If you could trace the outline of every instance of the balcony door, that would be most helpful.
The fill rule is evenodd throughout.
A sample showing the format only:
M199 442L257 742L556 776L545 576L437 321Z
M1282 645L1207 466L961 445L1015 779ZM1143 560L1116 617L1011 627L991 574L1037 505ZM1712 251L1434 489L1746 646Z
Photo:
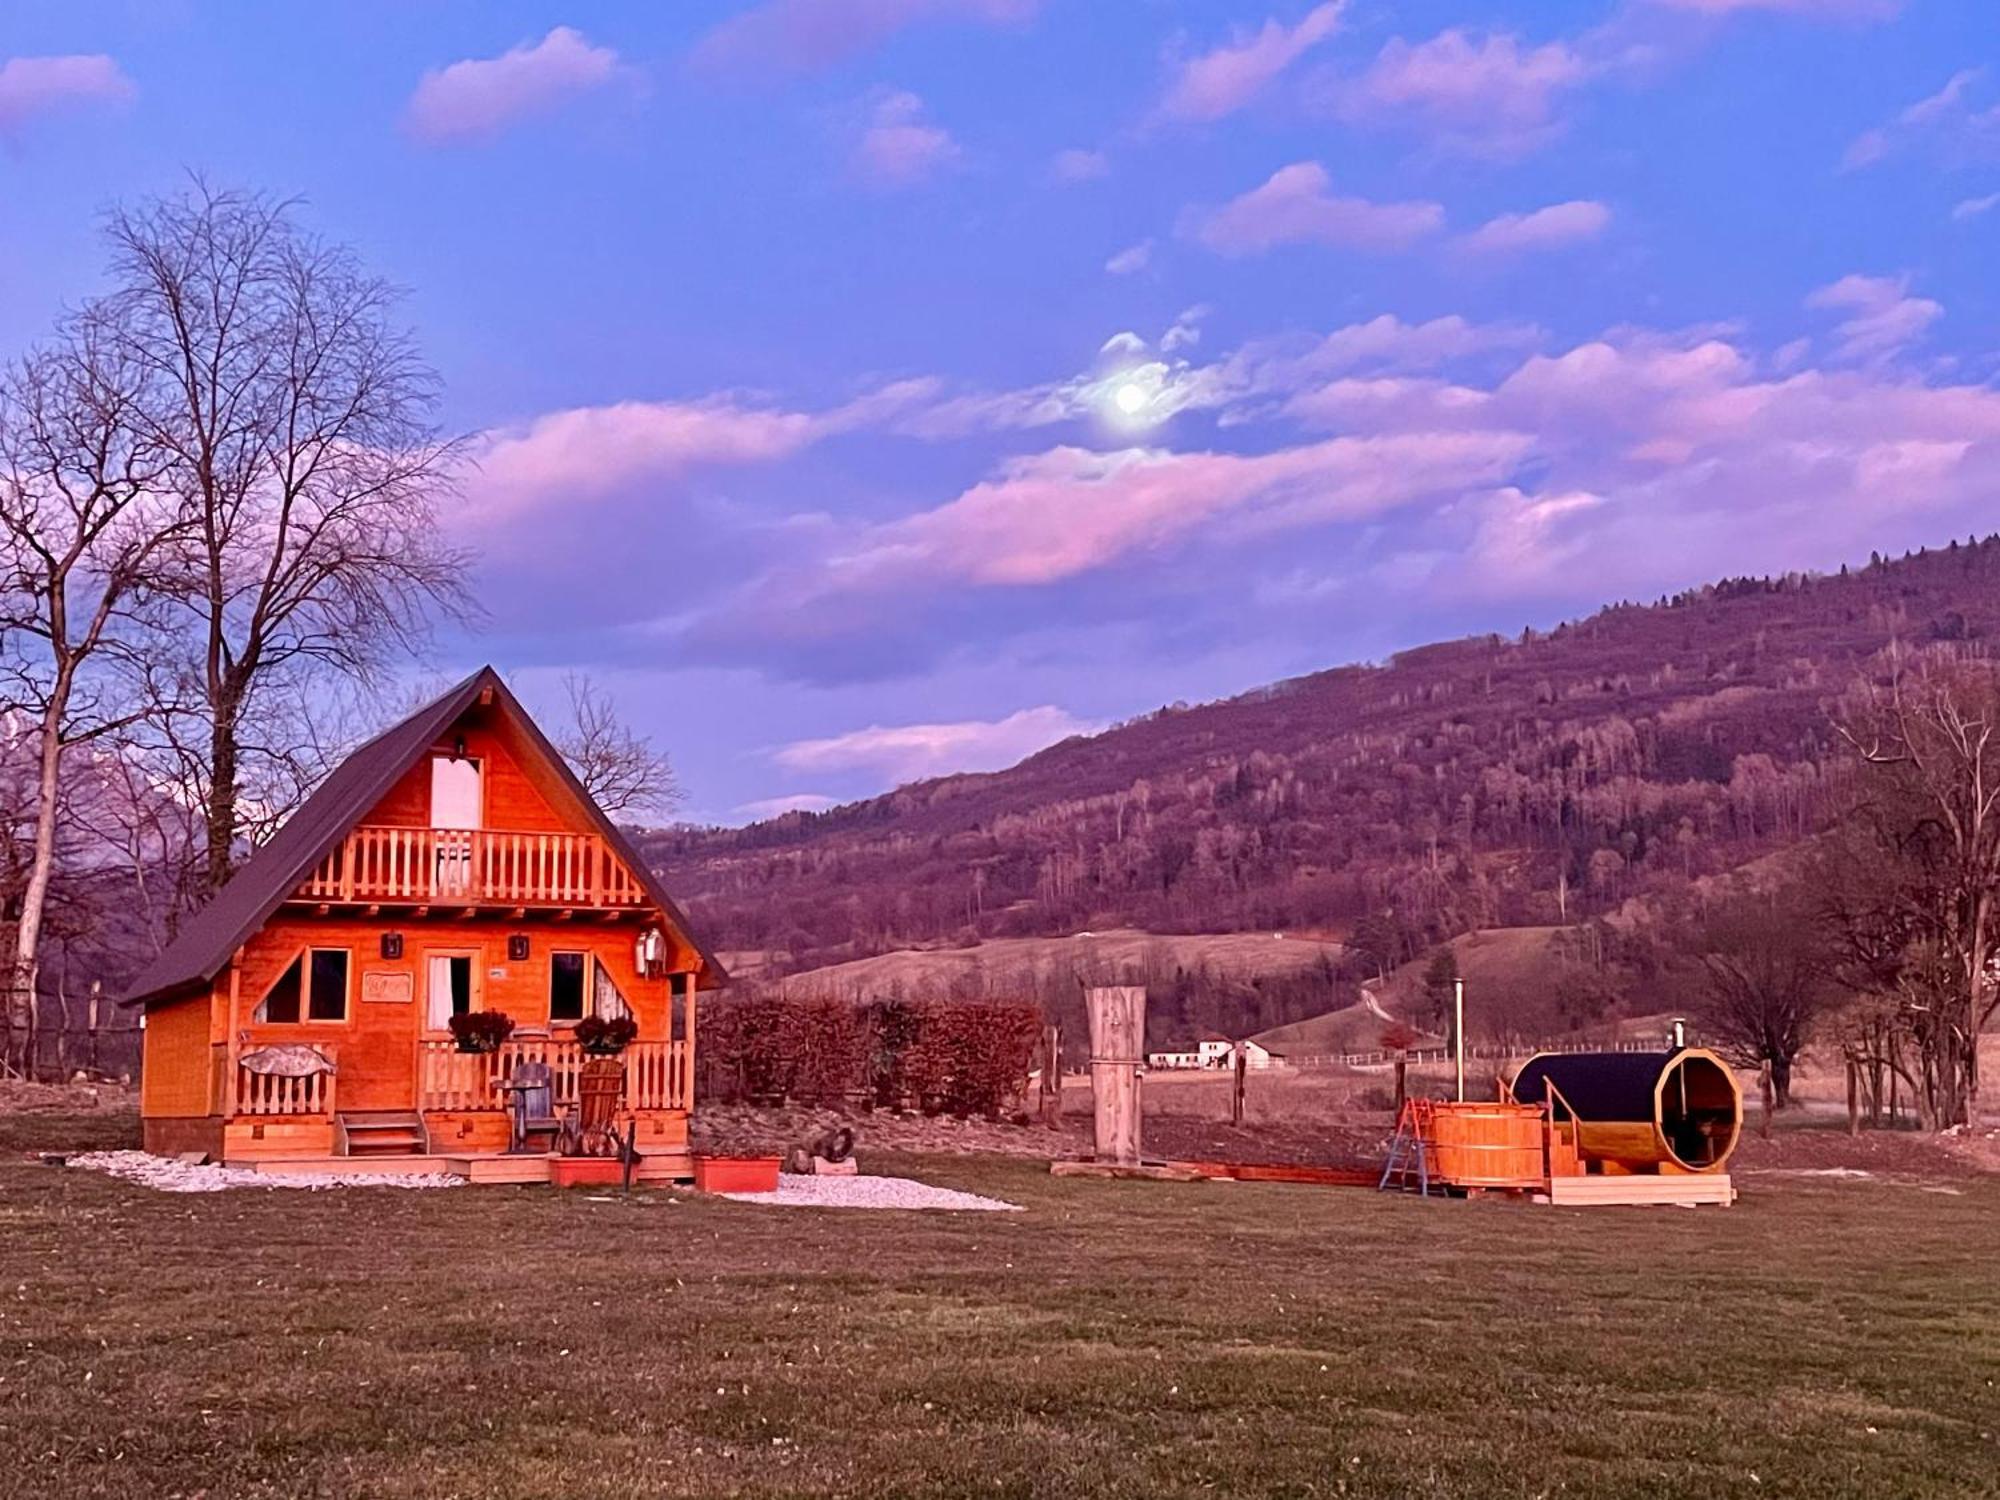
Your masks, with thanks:
M473 883L473 832L482 826L483 792L481 762L468 757L439 755L432 759L430 826L436 831L436 893L445 897L470 894Z

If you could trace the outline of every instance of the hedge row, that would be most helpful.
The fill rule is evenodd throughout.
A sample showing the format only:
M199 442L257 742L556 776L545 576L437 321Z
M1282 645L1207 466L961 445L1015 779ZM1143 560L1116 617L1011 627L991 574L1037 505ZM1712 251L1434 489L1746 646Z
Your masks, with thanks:
M1042 1013L1033 1003L989 1000L894 1000L862 1005L836 1000L748 994L703 1001L698 1030L702 1098L726 1102L848 1104L992 1118L1019 1106L1042 1036Z

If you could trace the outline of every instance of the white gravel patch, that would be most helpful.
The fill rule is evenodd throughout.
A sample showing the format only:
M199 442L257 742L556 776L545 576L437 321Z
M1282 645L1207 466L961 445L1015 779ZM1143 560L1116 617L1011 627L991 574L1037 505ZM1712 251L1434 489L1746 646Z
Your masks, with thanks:
M466 1185L463 1178L442 1174L393 1174L289 1173L256 1171L217 1165L191 1165L140 1151L93 1152L68 1158L67 1166L99 1171L163 1192L204 1193L244 1188L317 1190L356 1187L386 1187L419 1189L448 1188Z
M882 1176L821 1176L788 1174L780 1178L780 1187L775 1193L729 1193L718 1195L742 1202L781 1207L860 1209L975 1211L1022 1211L1021 1205L954 1190L931 1186L912 1179Z

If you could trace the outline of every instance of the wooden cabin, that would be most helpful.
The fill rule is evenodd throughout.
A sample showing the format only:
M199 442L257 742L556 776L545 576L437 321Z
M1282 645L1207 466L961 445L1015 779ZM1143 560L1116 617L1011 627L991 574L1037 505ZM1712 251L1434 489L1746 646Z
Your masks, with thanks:
M695 1041L695 995L727 977L622 833L602 811L490 666L355 751L200 911L135 983L124 1003L143 1008L142 1114L145 1149L165 1155L198 1150L225 1161L347 1168L363 1156L390 1170L453 1170L472 1177L535 1181L534 1165L510 1149L510 1081L521 1063L547 1064L558 1111L574 1105L582 1056L572 1030L584 1015L632 1016L639 1038L625 1051L623 1108L636 1123L643 1177L686 1173ZM518 1027L497 1053L460 1052L448 1028L454 1014L503 1010Z

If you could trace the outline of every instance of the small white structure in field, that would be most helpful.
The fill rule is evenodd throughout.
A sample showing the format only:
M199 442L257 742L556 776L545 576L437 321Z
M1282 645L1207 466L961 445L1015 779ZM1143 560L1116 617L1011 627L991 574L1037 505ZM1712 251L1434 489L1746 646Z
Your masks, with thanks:
M1213 1032L1203 1035L1198 1042L1198 1053L1199 1065L1203 1067L1224 1068L1232 1065L1235 1043L1230 1039Z
M1201 1053L1189 1051L1171 1052L1151 1052L1147 1056L1147 1067L1156 1070L1194 1070L1205 1065Z

